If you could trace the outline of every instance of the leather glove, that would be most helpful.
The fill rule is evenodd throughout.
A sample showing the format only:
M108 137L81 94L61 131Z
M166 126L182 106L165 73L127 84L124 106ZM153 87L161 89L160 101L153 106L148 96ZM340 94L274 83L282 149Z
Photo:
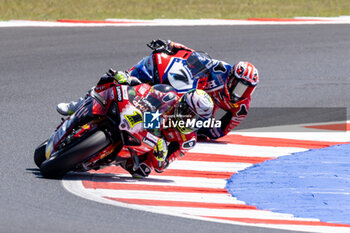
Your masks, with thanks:
M130 77L128 73L126 72L118 71L112 70L114 69L109 69L107 73L106 74L107 76L112 77L116 80L117 83L122 84L130 84Z
M170 41L163 40L159 39L155 40L153 40L149 43L146 45L149 47L156 53L166 52L167 53L171 53L171 50L169 48Z
M109 77L114 77L117 72L117 71L111 68L106 72L106 75Z
M168 152L168 148L166 143L167 142L162 139L159 139L155 147L154 148L154 153L155 157L158 161L159 162L164 162L167 157Z

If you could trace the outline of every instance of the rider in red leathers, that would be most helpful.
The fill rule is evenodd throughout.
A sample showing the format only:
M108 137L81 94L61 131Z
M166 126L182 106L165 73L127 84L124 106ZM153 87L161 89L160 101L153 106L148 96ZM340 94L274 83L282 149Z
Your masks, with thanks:
M122 166L134 176L139 178L148 176L152 169L159 173L169 166L168 165L179 157L182 156L196 145L197 138L196 127L177 124L176 126L170 124L182 121L185 122L188 120L205 121L211 117L214 105L209 95L202 90L191 90L180 97L171 86L165 85L154 85L149 91L145 91L146 95L142 98L136 98L131 101L135 107L142 111L149 110L156 111L152 117L160 115L163 121L159 128L152 129L148 129L147 134L143 140L146 144L155 144L154 151L150 151L140 157L140 165L138 169L134 170L134 162L131 158ZM145 89L151 87L147 85Z
M92 88L97 92L103 91L115 85L124 84L131 86L140 85L144 96L141 98L136 97L131 101L134 106L143 112L152 110L152 112L157 111L167 126L170 121L182 121L186 122L187 119L195 119L201 121L208 119L212 116L214 105L212 100L208 94L202 90L191 90L180 96L170 85L158 85L150 86L142 83L136 78L131 77L123 72L110 69L99 81L96 87ZM126 170L134 177L139 178L147 177L153 169L157 172L162 172L168 165L179 157L182 156L196 145L197 137L196 128L178 125L164 128L162 124L158 129L147 129L147 134L144 139L144 142L155 149L139 156L138 166L135 167L135 161L131 158L121 165ZM80 98L78 102L62 103L57 106L58 112L63 115L71 115L86 98Z

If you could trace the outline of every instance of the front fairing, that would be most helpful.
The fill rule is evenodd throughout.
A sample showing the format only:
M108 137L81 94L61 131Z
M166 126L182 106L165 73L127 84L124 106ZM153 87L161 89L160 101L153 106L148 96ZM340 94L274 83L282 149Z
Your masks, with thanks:
M82 126L99 116L103 116L106 115L110 105L112 101L115 97L115 88L110 88L100 93L92 92L89 97L87 97L76 112L71 115L66 119L64 121L49 138L46 148L46 153L45 155L47 159L56 151L58 150L58 147L65 137L72 132L72 130L78 126Z
M129 71L130 75L136 77L144 83L148 83L152 84L156 83L156 82L153 77L153 62L152 55L151 55L144 58L132 68Z
M73 115L66 119L58 128L54 133L52 133L48 141L45 154L47 160L57 149L57 147L59 143L64 137L70 129L74 126L75 118L74 113Z

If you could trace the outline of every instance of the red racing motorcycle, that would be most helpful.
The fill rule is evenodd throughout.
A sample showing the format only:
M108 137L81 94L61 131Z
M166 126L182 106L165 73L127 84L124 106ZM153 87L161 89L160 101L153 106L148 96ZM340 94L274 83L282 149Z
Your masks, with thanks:
M92 169L96 170L104 166L113 164L118 165L129 158L133 158L135 171L139 165L139 156L154 149L157 138L143 127L143 112L148 111L152 112L157 109L160 113L164 113L170 108L176 104L178 97L175 91L171 86L161 84L153 86L146 84L141 84L136 86L117 85L99 93L93 90L76 112L65 119L63 121L46 141L37 147L34 154L34 161L39 168L42 175L47 178L60 177L70 171L87 171Z

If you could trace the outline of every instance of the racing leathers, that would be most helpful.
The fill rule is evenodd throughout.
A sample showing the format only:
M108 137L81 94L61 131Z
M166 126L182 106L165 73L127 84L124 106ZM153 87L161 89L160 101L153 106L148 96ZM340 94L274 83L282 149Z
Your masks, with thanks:
M139 178L147 177L153 169L154 170L159 173L164 171L169 165L173 161L182 156L189 150L195 146L197 139L197 135L195 131L188 134L181 134L178 129L169 127L164 129L162 124L160 129L147 129L147 134L143 139L145 143L155 148L154 149L139 156L138 166L135 168L135 162L132 157L120 165L134 177ZM164 118L166 123L169 120L169 116L173 116L175 109L180 98L175 91L171 91L172 88L163 90L163 85L158 85L151 87L147 85L143 84L144 97L140 99L138 95L130 102L142 112L152 111L162 113L161 118ZM130 77L127 75L121 75L121 73L113 70L109 70L106 75L102 76L94 90L100 92L109 88L117 84L123 83L130 86L141 85L138 79ZM165 104L161 104L165 96L170 96L168 92L172 92L172 99ZM154 102L150 101L151 98Z

